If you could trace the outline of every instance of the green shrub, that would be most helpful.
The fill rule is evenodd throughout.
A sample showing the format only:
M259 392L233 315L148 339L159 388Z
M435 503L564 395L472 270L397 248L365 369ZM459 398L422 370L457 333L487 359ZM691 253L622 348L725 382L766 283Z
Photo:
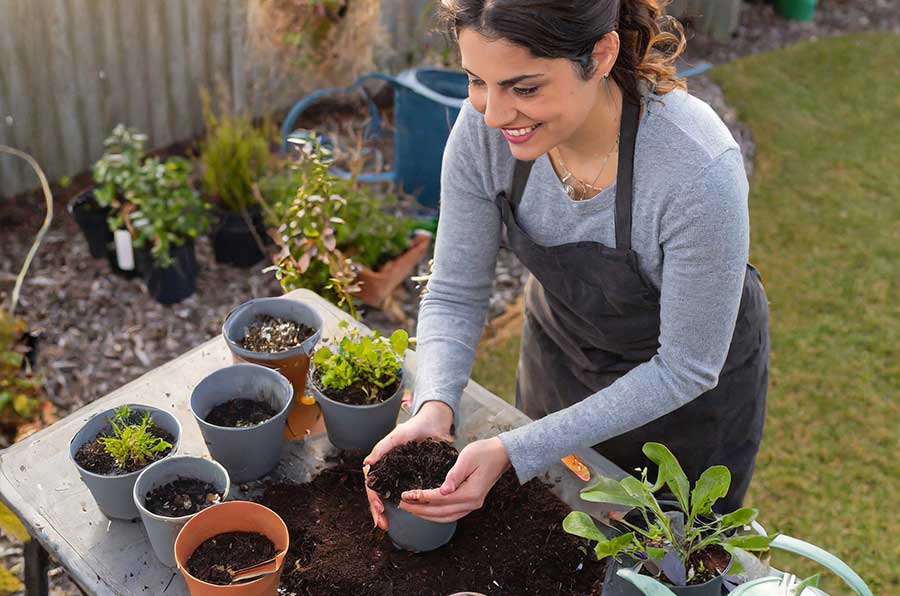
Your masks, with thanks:
M127 405L116 409L114 417L108 420L112 428L113 435L98 438L98 440L108 454L115 459L120 468L126 469L129 464L139 467L146 465L159 453L163 453L172 448L172 444L153 434L153 421L149 412L145 412L136 423L134 414Z
M126 203L125 196L129 189L139 183L141 166L145 157L145 144L148 136L119 123L104 141L105 152L92 168L93 179L96 185L95 196L97 201L101 206L110 208L108 223L110 229L115 230L125 227L122 212Z

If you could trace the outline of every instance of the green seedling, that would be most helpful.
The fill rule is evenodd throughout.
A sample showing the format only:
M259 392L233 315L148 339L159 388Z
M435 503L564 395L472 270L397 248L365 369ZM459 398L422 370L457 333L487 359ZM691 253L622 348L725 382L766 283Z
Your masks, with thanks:
M149 412L145 412L138 423L132 422L133 416L132 412L127 405L116 409L113 417L108 419L113 431L113 436L100 437L98 440L107 453L115 459L120 468L126 469L129 463L141 467L147 465L155 454L161 453L171 449L173 445L152 433L153 422Z

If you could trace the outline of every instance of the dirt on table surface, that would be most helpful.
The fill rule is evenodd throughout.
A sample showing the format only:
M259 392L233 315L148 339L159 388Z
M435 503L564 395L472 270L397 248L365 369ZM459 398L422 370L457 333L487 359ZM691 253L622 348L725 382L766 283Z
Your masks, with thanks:
M275 353L285 351L298 346L314 334L315 330L301 323L292 320L280 318L268 315L258 315L246 329L241 345L244 349L260 353Z
M93 473L106 476L114 476L127 474L141 469L165 457L172 452L173 446L163 451L151 454L143 464L138 464L130 461L126 463L125 467L120 467L115 458L107 452L104 446L100 443L99 439L108 436L113 436L111 429L108 429L81 447L75 454L75 460L84 469ZM150 433L174 446L175 437L158 426L150 426Z
M512 472L503 476L488 496L483 508L460 520L454 538L446 546L428 553L414 554L394 548L385 532L373 528L364 489L361 465L363 455L345 455L342 462L321 472L310 484L267 484L265 492L257 501L279 513L289 527L291 543L281 580L282 596L307 596L327 594L352 594L356 596L446 596L466 589L490 595L521 596L538 595L597 596L606 566L597 562L587 542L563 532L561 523L569 509L538 480L521 487Z
M205 418L205 422L216 426L234 428L243 428L255 426L268 420L278 413L267 401L240 398L227 401L214 407Z
M212 484L198 479L180 477L173 481L149 491L145 496L144 507L149 511L157 515L168 517L180 517L194 514L208 507L221 502L223 497Z
M218 585L228 585L232 583L230 572L235 572L254 566L270 559L276 555L274 543L264 535L254 532L230 532L217 535L203 542L189 557L187 567L191 575L206 582Z
M447 474L455 463L459 453L450 443L428 439L420 442L409 442L394 449L380 460L371 466L367 476L367 483L369 487L391 503L398 504L402 493L409 490L437 488L443 484Z

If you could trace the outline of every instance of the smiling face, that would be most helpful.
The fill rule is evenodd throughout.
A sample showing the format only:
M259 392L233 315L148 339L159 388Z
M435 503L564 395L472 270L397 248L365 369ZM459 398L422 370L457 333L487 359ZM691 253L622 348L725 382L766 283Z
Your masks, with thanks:
M552 59L536 58L527 49L504 40L492 40L471 29L463 29L458 37L463 67L469 75L469 98L473 106L484 115L486 125L501 130L509 143L512 154L519 160L533 160L560 144L564 144L585 132L586 124L594 120L603 90L600 78L611 66L615 56L608 60L600 41L594 55L598 69L589 80L584 80L571 60L563 58Z

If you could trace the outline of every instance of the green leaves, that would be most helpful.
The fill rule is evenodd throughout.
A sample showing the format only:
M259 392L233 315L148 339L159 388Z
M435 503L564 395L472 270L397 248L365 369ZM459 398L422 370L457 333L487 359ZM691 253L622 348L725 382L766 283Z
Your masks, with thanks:
M582 490L580 494L581 498L587 501L622 505L630 507L637 507L641 505L641 501L632 496L624 487L621 483L610 478L606 477L600 476L595 484L587 488Z
M774 536L766 536L753 534L747 535L739 535L728 538L724 541L725 545L749 551L765 551L769 549L770 542L774 539Z
M140 467L146 465L155 454L164 452L172 448L172 444L154 435L152 431L153 421L149 412L144 413L139 423L132 422L132 413L127 406L123 406L115 411L114 417L108 420L113 430L113 436L100 437L98 441L108 454L115 459L120 468L126 469L130 466Z
M731 474L727 467L719 465L710 467L702 473L691 495L690 520L696 519L700 515L705 515L711 513L713 504L719 499L726 495L730 486Z
M403 330L397 330L388 338L383 337L376 331L370 336L361 334L357 328L351 328L341 340L329 348L324 346L316 351L312 359L318 373L321 385L326 389L341 390L351 386L358 386L368 393L369 403L381 402L381 390L393 386L401 375L404 355L408 340L408 334Z
M678 501L684 511L688 511L688 502L690 486L686 475L675 457L668 448L659 443L649 442L643 446L643 453L658 466L658 473L656 482L650 490L656 493L664 484L668 486Z
M633 533L629 532L603 542L599 542L595 547L595 553L598 559L601 560L606 557L614 557L626 552L633 551L635 539Z
M563 521L563 528L567 533L597 542L603 542L608 541L606 537L597 527L594 521L588 514L577 511L573 511L566 516Z
M737 527L742 527L749 524L757 518L758 510L751 508L742 508L728 514L722 516L718 521L719 527L724 530Z

